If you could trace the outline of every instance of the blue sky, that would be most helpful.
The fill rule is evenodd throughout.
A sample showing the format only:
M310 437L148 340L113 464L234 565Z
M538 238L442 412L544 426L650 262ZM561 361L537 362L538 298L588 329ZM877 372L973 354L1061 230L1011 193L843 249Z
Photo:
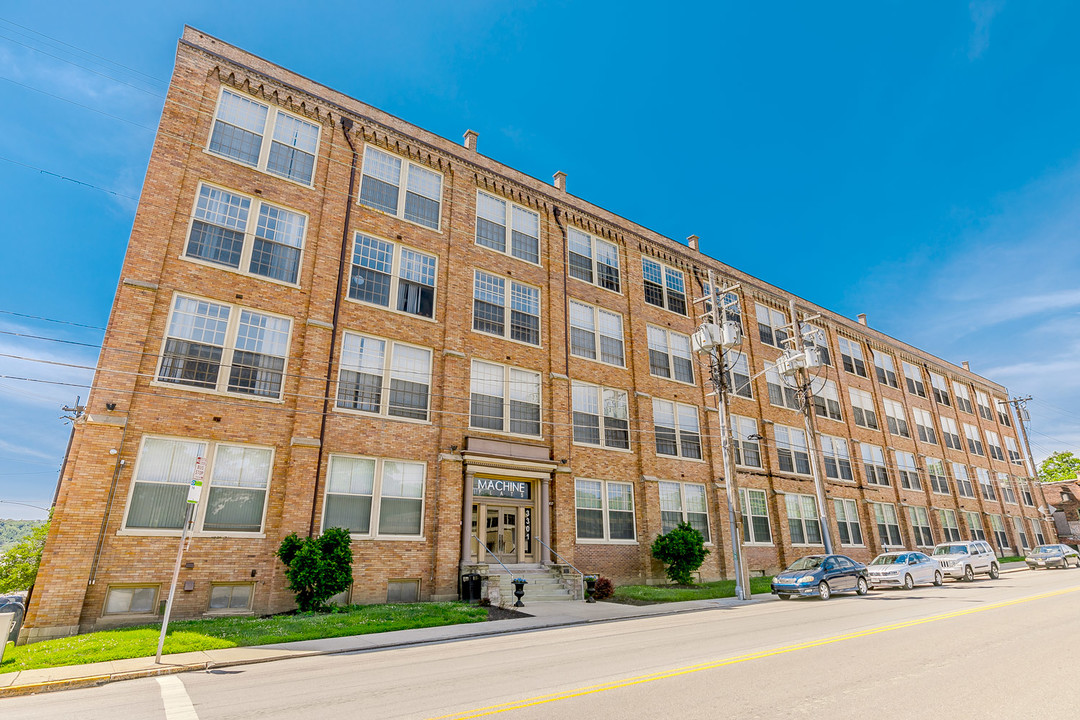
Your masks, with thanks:
M1065 2L708 3L681 13L633 2L259 3L184 2L172 8L132 2L93 3L23 3L0 10L0 83L6 102L0 117L0 188L7 228L0 246L0 374L69 385L0 378L0 502L0 517L41 517L43 512L13 503L49 505L69 431L59 407L84 396L108 315L181 28L185 22L457 142L468 127L480 132L480 152L545 181L562 169L573 193L675 239L698 233L707 254L850 317L865 311L872 326L1005 384L1014 395L1030 393L1035 456L1080 447L1080 97L1080 4Z

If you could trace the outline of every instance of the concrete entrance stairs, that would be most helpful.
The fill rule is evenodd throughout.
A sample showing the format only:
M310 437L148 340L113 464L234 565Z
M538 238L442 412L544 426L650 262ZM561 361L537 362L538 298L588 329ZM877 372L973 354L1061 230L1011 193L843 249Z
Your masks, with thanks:
M504 607L512 606L516 599L513 593L512 578L523 578L527 580L523 602L527 605L531 602L567 602L574 599L574 595L564 583L559 572L540 564L511 564L507 566L513 575L508 574L503 568L496 564L490 567L489 581L497 577L499 582L500 604Z

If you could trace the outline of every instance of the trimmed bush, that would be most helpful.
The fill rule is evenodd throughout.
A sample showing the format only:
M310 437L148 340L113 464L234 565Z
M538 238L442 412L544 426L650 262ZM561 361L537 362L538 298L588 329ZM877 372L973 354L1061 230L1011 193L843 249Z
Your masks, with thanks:
M670 581L679 585L693 585L691 573L699 569L709 552L704 546L704 539L701 533L686 522L682 522L669 532L656 538L651 547L651 552L655 558L666 565L666 573Z
M603 600L612 597L614 593L614 585L610 579L601 576L597 578L594 588L593 598L597 600Z
M300 539L295 532L284 538L276 554L286 566L285 574L290 588L295 593L298 609L303 612L325 609L327 601L333 596L349 588L352 583L352 564L351 539L348 531L341 528L329 528L319 537Z

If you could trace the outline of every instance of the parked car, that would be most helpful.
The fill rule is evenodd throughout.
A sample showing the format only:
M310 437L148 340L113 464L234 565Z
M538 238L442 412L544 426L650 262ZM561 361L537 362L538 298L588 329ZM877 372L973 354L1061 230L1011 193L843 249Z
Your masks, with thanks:
M1067 568L1071 565L1080 568L1080 553L1068 546L1059 544L1041 545L1031 550L1025 558L1026 563L1030 569L1056 567Z
M999 578L999 566L997 558L991 546L984 541L977 540L968 542L953 542L940 544L935 547L933 554L945 576L958 580L973 581L975 574L985 573L992 579Z
M798 559L781 572L775 576L771 584L771 592L784 601L794 596L811 597L818 597L823 600L829 599L834 592L853 591L860 595L865 595L869 588L866 566L842 555L810 555Z
M871 587L902 587L908 590L912 589L916 584L931 583L936 586L943 585L943 575L938 561L922 552L912 551L902 551L900 552L889 552L878 555L868 566L868 577Z

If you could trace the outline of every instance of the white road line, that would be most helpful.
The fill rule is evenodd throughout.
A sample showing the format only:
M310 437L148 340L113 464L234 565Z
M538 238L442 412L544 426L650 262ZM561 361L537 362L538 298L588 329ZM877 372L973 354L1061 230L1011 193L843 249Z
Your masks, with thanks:
M160 685L166 720L199 720L196 712L187 693L184 685L177 675L157 676L157 681Z

